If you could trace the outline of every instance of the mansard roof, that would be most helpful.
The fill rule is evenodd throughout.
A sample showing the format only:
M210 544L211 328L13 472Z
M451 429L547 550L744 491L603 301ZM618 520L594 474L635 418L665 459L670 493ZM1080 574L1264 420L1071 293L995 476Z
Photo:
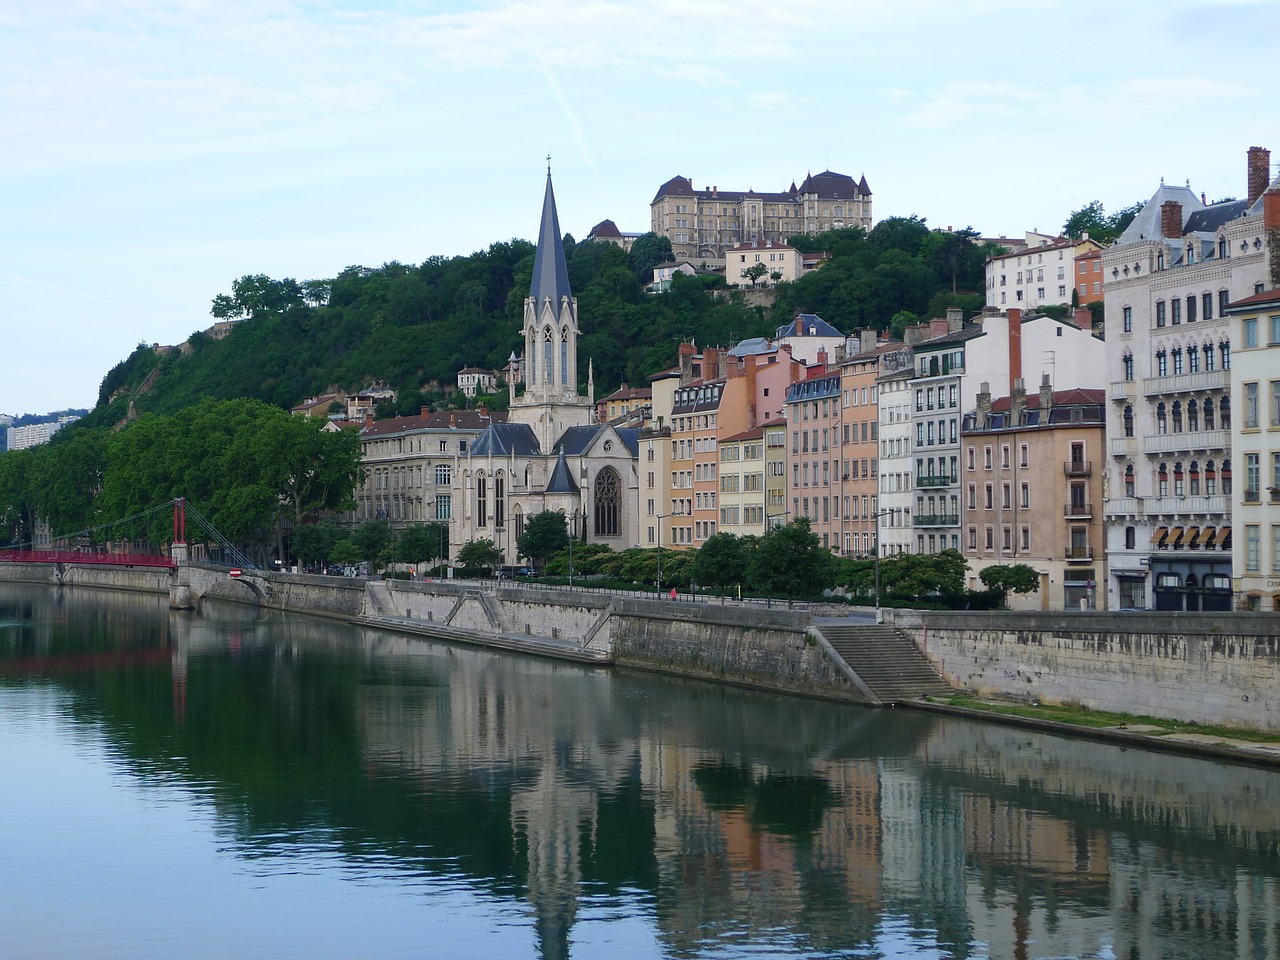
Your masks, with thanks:
M481 433L471 445L470 453L471 457L490 456L504 457L509 455L524 456L532 456L540 454L540 447L532 428L527 424L493 423Z
M544 492L549 494L564 493L579 493L579 488L565 459L565 453L562 448Z
M1164 202L1175 201L1181 204L1184 224L1189 216L1204 207L1198 196L1188 187L1173 186L1162 182L1156 192L1147 202L1119 238L1117 244L1126 245L1142 241L1156 240L1161 237L1162 209Z
M548 297L557 310L563 296L572 296L567 271L567 267L558 220L550 172L549 169L530 293L536 307L540 307Z
M856 199L862 195L871 195L864 176L860 183L854 181L852 177L827 170L816 175L808 175L797 191L801 194L816 194L819 199Z
M775 335L775 339L790 337L819 336L826 337L843 337L843 334L816 314L799 314L792 323L784 327L779 327Z
M1183 231L1185 235L1193 233L1214 233L1222 225L1247 213L1249 204L1247 200L1236 200L1214 204L1192 213L1186 220Z
M610 219L605 219L593 227L588 235L587 239L601 238L621 239L623 235L620 231L615 222Z

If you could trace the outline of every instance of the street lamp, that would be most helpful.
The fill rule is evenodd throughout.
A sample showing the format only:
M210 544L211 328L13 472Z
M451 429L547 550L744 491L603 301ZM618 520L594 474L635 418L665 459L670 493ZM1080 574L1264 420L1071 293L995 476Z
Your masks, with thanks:
M893 515L899 513L902 508L891 508L873 514L872 518L875 522L874 555L875 601L875 621L878 625L883 622L881 606L880 579L879 522L880 517Z

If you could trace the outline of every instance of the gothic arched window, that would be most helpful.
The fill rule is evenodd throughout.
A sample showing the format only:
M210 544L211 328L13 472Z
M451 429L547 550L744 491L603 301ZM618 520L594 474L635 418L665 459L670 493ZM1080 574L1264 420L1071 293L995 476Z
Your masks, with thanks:
M475 487L476 521L476 526L482 528L487 526L487 495L486 478L482 472L476 476Z
M606 467L597 475L594 486L594 523L596 536L617 537L622 535L621 522L621 503L622 499L620 477L612 467Z
M500 470L494 477L494 527L500 529L505 526L505 476Z
M545 382L549 385L554 382L553 367L553 338L551 328L547 327L544 331L543 343L544 351L544 376Z
M568 367L569 367L568 358L568 329L567 327L562 330L561 339L561 360L560 380L562 385L567 385Z

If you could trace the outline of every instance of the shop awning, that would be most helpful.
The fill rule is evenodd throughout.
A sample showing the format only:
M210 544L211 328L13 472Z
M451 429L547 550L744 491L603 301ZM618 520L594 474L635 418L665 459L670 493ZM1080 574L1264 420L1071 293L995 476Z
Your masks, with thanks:
M1160 527L1156 529L1151 541L1153 546L1162 546L1169 532L1167 527Z
M1224 527L1219 530L1217 541L1218 548L1224 550L1230 549L1231 545L1231 537L1232 527Z
M1201 539L1201 546L1205 549L1211 548L1215 540L1216 534L1216 528L1212 527L1206 527L1202 529Z
M1170 531L1169 538L1169 546L1175 548L1181 545L1184 534L1184 528L1176 527Z
M1198 542L1200 531L1200 527L1191 527L1186 530L1185 545L1189 548L1194 548L1198 546Z

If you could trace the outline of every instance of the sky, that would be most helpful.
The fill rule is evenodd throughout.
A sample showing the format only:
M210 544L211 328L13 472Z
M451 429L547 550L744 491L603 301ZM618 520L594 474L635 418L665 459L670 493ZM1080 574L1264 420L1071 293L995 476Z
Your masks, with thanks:
M210 301L246 273L302 280L333 277L345 267L467 254L512 237L535 239L549 153L562 229L580 238L606 217L625 231L645 231L657 187L675 174L724 189L780 190L823 168L868 179L875 218L918 215L934 227L973 227L988 237L1059 228L1072 211L1096 199L1111 211L1152 196L1162 177L1216 198L1245 195L1246 149L1267 146L1280 165L1280 119L1269 74L1280 46L1280 0L1168 0L1127 4L1048 0L1022 6L978 0L809 0L783 8L723 2L588 0L395 2L255 0L0 0L0 412L15 415L94 405L103 375L141 343L176 344L211 324Z

